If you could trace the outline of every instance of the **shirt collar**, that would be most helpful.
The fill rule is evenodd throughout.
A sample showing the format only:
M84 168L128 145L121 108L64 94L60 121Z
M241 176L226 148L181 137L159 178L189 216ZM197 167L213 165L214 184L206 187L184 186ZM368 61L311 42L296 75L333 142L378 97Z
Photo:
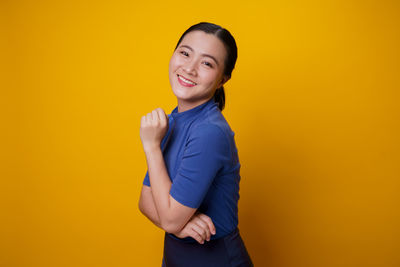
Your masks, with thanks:
M214 99L212 96L211 99L195 107L188 110L182 112L178 112L178 106L175 107L171 113L171 117L176 121L186 121L190 119L191 118L193 118L203 110L207 108L205 107L210 107L214 105L218 105L214 100Z

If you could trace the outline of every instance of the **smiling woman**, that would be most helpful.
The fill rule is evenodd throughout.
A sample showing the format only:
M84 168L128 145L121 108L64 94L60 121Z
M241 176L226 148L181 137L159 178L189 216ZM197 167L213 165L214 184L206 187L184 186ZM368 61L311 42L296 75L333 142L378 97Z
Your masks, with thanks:
M240 165L233 132L221 112L225 104L225 95L223 86L231 77L237 58L237 50L236 43L229 31L215 24L202 22L189 28L180 38L169 63L169 78L172 90L177 98L177 105L168 116L159 107L141 118L140 134L146 158L148 170L145 177L139 202L139 210L157 226L165 230L163 266L183 267L190 266L254 266L238 230L238 209L240 174Z
M171 85L174 93L178 99L178 111L182 112L200 104L212 97L216 88L220 88L226 82L230 79L230 75L225 75L223 63L227 53L224 45L219 38L212 34L197 30L187 33L172 56L169 66L169 76ZM183 86L178 86L178 82ZM191 87L190 91L186 87Z

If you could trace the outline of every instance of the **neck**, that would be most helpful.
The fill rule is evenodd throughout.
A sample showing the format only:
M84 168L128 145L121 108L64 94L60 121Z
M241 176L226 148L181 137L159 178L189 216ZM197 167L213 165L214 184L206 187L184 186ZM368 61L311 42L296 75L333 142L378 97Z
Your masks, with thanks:
M207 98L209 99L204 99L192 102L183 100L181 99L177 99L178 103L177 105L178 107L178 113L186 111L196 107L210 100L212 98Z

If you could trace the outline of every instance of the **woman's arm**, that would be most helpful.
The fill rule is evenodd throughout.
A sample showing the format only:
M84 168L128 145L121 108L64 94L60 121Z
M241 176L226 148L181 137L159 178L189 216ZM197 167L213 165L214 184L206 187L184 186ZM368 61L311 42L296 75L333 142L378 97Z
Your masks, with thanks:
M154 223L157 227L162 228L160 222L159 216L155 207L152 195L151 188L151 187L144 185L143 184L140 196L139 205L139 209L148 219Z
M175 235L180 238L184 238L189 236L195 239L198 243L203 244L205 240L210 241L211 235L216 233L215 227L210 217L197 211L190 219L188 223L185 225L181 231L173 233ZM139 204L139 208L142 213L157 226L161 228L159 217L156 210L153 199L151 191L151 187L143 185L140 197Z
M178 202L169 194L172 184L166 168L161 149L158 147L153 147L155 148L145 150L152 195L156 211L159 216L159 223L162 229L170 233L179 232L194 214L197 209L185 206Z
M168 118L164 111L160 108L159 107L141 118L140 136L143 144L144 153L145 152L152 194L156 210L159 217L159 223L162 229L171 233L180 231L189 220L195 212L196 208L192 208L183 205L170 196L171 180L168 174L161 149L160 144L168 129Z

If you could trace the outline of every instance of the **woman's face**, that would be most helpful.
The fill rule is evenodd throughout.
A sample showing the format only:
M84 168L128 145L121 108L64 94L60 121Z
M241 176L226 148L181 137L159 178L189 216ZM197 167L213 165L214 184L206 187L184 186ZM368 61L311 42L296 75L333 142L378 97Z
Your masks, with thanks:
M185 35L185 36L174 52L169 63L169 78L172 89L178 100L178 106L185 110L195 106L204 102L212 97L216 89L225 83L229 79L223 75L226 50L223 43L216 36L200 31L192 31Z

